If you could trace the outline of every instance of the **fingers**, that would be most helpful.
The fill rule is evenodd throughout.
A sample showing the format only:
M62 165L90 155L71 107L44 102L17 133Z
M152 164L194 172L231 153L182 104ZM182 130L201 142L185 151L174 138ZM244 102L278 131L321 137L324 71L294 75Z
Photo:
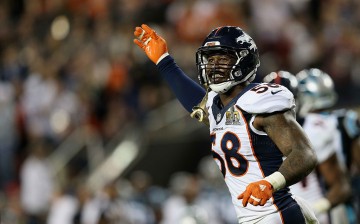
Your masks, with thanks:
M151 37L147 38L144 42L145 47L150 41L152 38Z
M149 37L153 39L157 40L159 37L155 31L151 28L145 24L141 24L143 25L141 26L144 31L145 29L145 32L148 36Z
M260 201L260 206L264 206L266 204L267 200L268 199L264 198Z
M248 203L249 203L255 206L261 205L262 206L266 204L267 200L268 199L264 198L261 199L254 196L249 192L245 191L236 198L240 200L242 199L242 203L244 207L246 207Z
M134 34L138 39L139 41L134 40L134 44L135 42L139 47L144 48L152 39L156 39L156 35L155 31L145 24L141 24L143 25L140 27L136 27L134 33Z
M137 38L138 39L134 39L134 43L138 45L139 47L144 49L144 48L149 42L149 41L153 38L149 37L149 33L142 28L140 27L136 27L134 33L134 34Z
M138 37L139 40L143 40L142 39L147 36L148 37L153 37L155 33L155 31L145 24L142 24L141 27L136 27L134 33L135 36Z
M244 207L246 207L249 201L250 197L251 194L246 191L244 192L240 195L239 194L238 199L242 199L242 203Z
M134 33L134 34L140 41L142 39L145 33L145 29L144 31L141 27L136 27Z
M145 46L140 40L136 39L133 40L135 44L137 44L140 48L144 49L145 47Z
M141 27L144 31L145 29L145 32L151 35L152 34L155 32L154 30L145 24L142 24Z
M134 34L137 38L138 40L143 41L146 46L147 44L151 39L150 35L145 30L140 27L136 27L134 33Z
M141 41L143 37L146 32L144 31L146 30L141 29L141 33L138 38L139 38Z
M252 195L250 197L249 203L255 206L259 205L259 204L261 200L260 199L255 197Z

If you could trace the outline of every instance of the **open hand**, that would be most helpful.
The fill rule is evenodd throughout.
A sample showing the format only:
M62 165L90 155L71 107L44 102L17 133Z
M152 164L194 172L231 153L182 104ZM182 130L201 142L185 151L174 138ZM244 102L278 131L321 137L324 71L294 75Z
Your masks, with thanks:
M134 43L138 45L144 51L151 61L152 61L156 64L158 63L161 58L164 54L168 53L168 50L166 42L162 37L158 35L155 31L145 24L142 24L141 27L136 27L134 33L135 37L138 39L134 39Z

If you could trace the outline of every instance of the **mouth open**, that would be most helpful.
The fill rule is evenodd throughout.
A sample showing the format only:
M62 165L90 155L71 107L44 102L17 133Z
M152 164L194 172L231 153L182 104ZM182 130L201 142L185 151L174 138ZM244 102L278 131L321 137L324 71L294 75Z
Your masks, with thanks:
M209 77L212 83L215 84L223 82L227 80L227 79L224 73L217 71L215 72L213 72L209 74Z

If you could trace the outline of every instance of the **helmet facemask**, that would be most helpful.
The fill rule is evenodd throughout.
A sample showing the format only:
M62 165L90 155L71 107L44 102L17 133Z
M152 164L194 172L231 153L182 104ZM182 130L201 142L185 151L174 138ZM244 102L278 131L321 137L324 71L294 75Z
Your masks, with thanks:
M218 93L224 93L230 90L233 86L246 81L254 81L256 71L260 64L258 51L255 43L252 38L239 27L231 26L223 26L212 30L196 53L196 62L198 70L198 77L201 84L209 87L214 91ZM233 58L230 63L217 62L216 66L207 59L214 55L221 55ZM221 79L224 75L223 71L226 71L226 79ZM211 74L211 72L215 74L215 76ZM220 74L216 74L217 71Z
M208 46L199 48L196 54L196 60L198 68L199 74L199 80L202 85L207 85L214 91L218 93L225 93L234 86L246 80L252 81L255 77L255 73L256 69L245 76L244 77L241 69L240 64L244 57L246 57L249 53L248 49L234 49L229 47L219 46ZM214 56L218 56L220 58L216 61L212 60ZM251 76L252 80L249 80Z

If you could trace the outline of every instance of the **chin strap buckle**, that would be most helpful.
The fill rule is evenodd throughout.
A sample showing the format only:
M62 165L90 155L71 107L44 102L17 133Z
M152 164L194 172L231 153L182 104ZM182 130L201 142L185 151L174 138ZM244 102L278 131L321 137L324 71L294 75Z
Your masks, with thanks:
M192 113L190 115L191 117L196 119L200 122L202 122L208 125L209 125L208 114L206 108L206 104L208 97L208 93L209 89L208 87L205 95L201 101L198 105L193 107L192 109Z

